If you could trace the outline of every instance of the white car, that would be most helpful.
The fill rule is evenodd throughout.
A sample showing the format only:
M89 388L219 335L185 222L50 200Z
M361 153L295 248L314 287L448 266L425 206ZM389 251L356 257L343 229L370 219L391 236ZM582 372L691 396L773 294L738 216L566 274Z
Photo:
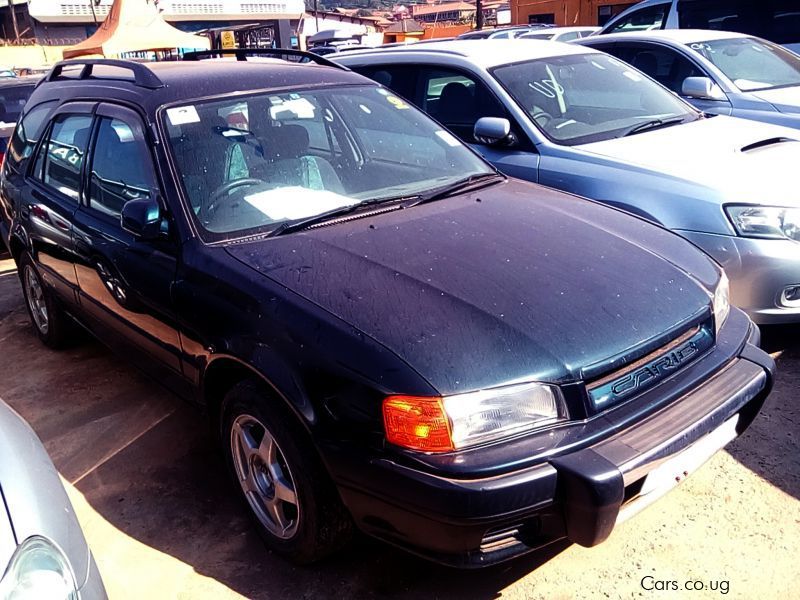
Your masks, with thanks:
M601 29L598 27L585 27L576 26L574 27L560 27L550 28L543 30L530 32L517 36L520 39L534 39L567 42L573 41L591 36Z

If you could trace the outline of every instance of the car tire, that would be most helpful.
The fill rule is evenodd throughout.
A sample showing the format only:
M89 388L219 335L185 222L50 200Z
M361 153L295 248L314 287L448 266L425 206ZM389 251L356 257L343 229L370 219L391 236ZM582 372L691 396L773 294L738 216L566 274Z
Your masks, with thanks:
M221 435L228 470L256 525L258 531L268 548L297 564L308 564L326 557L346 544L352 535L352 521L310 440L293 415L269 395L254 381L244 381L233 387L226 395L223 403Z
M52 292L46 287L32 258L28 253L23 253L19 261L18 270L25 302L31 323L41 341L47 346L53 349L59 349L65 346L71 336L70 319L63 309L53 297Z

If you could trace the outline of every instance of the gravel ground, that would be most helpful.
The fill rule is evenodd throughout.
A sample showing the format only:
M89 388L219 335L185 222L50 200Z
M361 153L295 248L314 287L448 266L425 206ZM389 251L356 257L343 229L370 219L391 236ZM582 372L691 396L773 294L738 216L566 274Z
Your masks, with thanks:
M460 572L433 565L362 537L339 555L313 568L295 568L265 551L232 494L220 460L207 438L203 421L188 407L90 339L58 354L42 347L29 327L12 263L0 260L0 349L6 369L0 383L0 395L28 419L44 442L65 481L111 598L376 598L714 598L798 598L800 543L800 414L797 391L800 386L800 326L765 329L765 346L778 359L779 373L775 389L752 428L662 500L616 530L607 542L592 550L563 544L504 565L476 572Z

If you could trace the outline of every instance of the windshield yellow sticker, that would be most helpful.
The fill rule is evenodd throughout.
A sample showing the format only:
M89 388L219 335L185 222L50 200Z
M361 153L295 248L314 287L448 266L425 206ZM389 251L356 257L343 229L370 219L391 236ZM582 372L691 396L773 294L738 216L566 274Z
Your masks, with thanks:
M408 104L398 97L390 95L385 97L392 105L401 110L409 108Z

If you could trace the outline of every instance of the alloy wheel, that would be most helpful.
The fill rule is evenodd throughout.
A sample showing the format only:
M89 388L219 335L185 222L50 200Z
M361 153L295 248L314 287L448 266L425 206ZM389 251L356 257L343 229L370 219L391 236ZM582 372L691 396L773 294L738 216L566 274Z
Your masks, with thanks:
M37 274L30 265L26 265L24 273L25 294L30 311L36 326L43 335L47 335L49 328L49 320L47 307L41 283Z
M232 458L238 480L249 504L262 525L272 534L281 539L291 539L297 532L300 514L295 483L282 451L273 436L260 420L250 415L244 414L237 417L232 424L230 441Z

